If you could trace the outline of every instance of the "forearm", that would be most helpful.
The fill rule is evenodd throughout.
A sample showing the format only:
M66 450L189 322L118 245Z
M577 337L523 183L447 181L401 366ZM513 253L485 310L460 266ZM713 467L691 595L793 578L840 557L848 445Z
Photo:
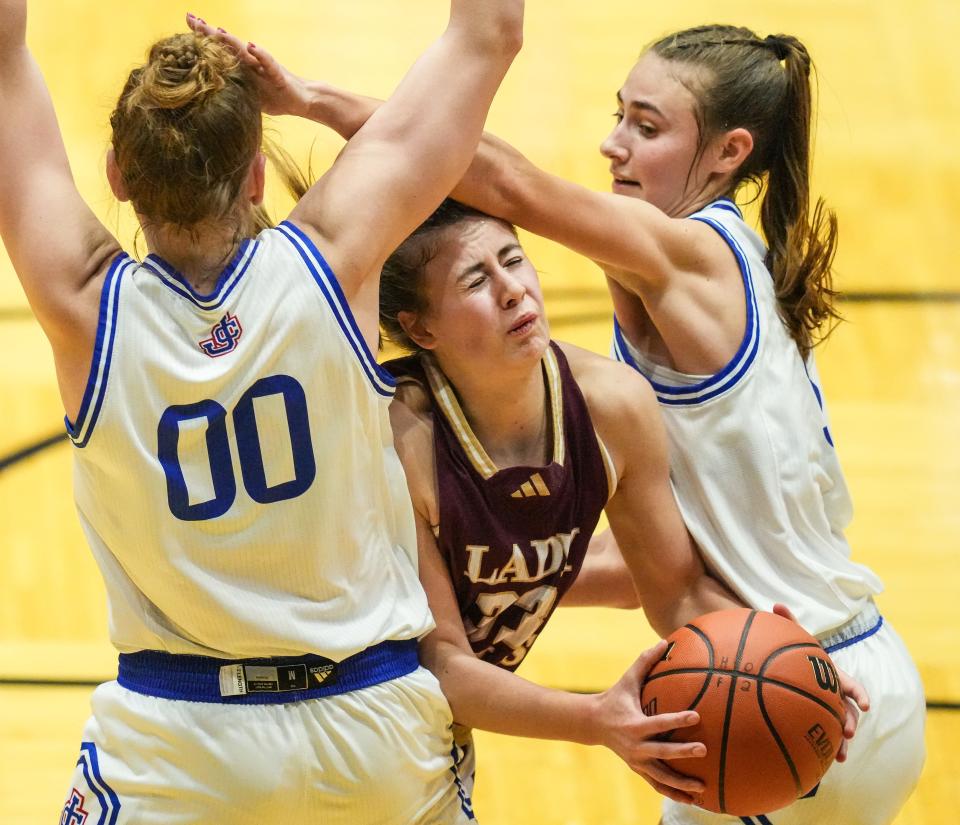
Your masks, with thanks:
M475 208L521 226L536 233L535 199L525 197L529 193L535 193L537 184L534 178L540 176L543 180L547 177L516 149L505 141L489 133L484 133L470 166L452 193L452 197Z
M481 210L518 223L522 213L523 181L537 170L524 156L504 141L488 133L484 133L476 154L467 172L452 192L453 197ZM305 111L290 112L314 121L334 130L348 141L383 104L382 100L357 94L320 81L304 81L306 104Z
M588 745L601 743L594 721L597 701L596 695L573 694L536 685L511 672L484 661L450 643L440 642L433 647L432 652L422 652L424 664L436 675L451 706L455 720L465 726L513 736L570 741Z
M713 611L746 606L740 599L720 581L712 576L705 574L690 581L687 586L675 594L675 598L659 601L649 600L644 606L649 622L661 636L666 636L696 617Z
M583 563L572 584L562 598L561 605L565 607L583 606L634 609L641 607L640 599L634 586L632 575L622 555L611 530L607 529L592 536Z
M305 82L308 105L302 116L331 128L347 141L360 129L384 101L355 94L318 81Z

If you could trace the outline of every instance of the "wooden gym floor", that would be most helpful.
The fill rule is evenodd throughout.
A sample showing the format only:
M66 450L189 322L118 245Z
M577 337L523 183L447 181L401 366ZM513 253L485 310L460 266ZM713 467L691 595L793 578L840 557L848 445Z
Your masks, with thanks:
M898 825L954 822L960 809L960 758L960 594L955 573L960 539L960 293L955 274L954 231L960 208L960 75L952 55L960 36L960 7L945 0L728 1L721 22L745 23L761 33L794 33L807 43L820 69L820 114L814 183L839 213L842 245L836 268L847 321L818 355L835 435L858 509L849 535L857 559L874 567L888 585L880 607L905 638L919 664L929 699L927 767L917 791L897 821ZM62 415L47 346L30 314L6 257L0 253L0 707L0 786L4 823L56 822L76 756L92 685L115 674L115 658L107 640L103 587L79 530L71 499L70 447L60 439ZM658 33L718 19L717 5L700 0L648 6L621 0L531 2L525 46L493 109L489 126L547 168L600 189L607 186L606 163L595 151L610 125L615 93L641 46ZM34 0L29 40L49 80L80 190L127 244L133 241L131 217L112 206L102 169L108 116L126 72L142 57L149 42L180 27L181 10L159 0L135 3ZM191 10L271 49L294 70L372 94L387 95L413 57L445 24L445 0L325 2L208 0ZM480 735L477 811L485 825L629 825L657 822L657 796L608 752L578 746ZM556 687L596 691L610 685L653 637L640 614L571 609L557 614L520 673ZM591 265L545 242L528 238L528 251L541 270L556 336L606 353L610 334L609 307L600 275ZM341 144L306 124L278 122L275 129L299 159L313 146L315 167L323 169Z

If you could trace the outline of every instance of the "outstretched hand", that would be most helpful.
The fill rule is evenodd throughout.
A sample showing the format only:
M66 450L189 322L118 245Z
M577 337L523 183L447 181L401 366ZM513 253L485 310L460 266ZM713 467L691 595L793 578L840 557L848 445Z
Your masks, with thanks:
M704 784L701 780L679 773L663 761L705 756L706 747L700 742L659 742L656 737L675 729L699 724L699 715L693 711L646 716L641 708L641 688L647 674L666 651L666 643L661 641L654 647L644 652L613 687L597 696L598 705L597 720L602 744L611 749L658 792L678 802L690 804L704 791Z
M307 116L311 97L305 81L287 70L268 52L255 44L245 41L221 28L214 27L201 18L188 14L186 20L188 27L196 33L214 38L228 46L237 56L239 60L254 70L257 76L260 96L261 110L267 115L284 115Z
M838 667L837 672L841 690L845 700L846 712L844 720L843 731L844 740L841 745L835 761L843 762L847 759L849 741L855 736L860 714L869 710L870 702L868 693L862 684ZM797 624L800 624L790 609L781 603L774 605L772 612Z

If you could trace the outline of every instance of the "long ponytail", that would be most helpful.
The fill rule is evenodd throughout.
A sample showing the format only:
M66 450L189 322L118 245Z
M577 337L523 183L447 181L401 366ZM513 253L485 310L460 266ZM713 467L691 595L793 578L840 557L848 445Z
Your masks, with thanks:
M836 216L819 197L811 213L809 193L812 108L810 81L811 62L806 49L796 38L780 35L770 39L776 44L782 44L786 89L778 147L770 152L766 185L760 209L761 226L768 245L767 266L773 277L782 318L804 356L832 330L832 322L840 317L834 305L836 294L832 280L832 266L836 251L838 230Z

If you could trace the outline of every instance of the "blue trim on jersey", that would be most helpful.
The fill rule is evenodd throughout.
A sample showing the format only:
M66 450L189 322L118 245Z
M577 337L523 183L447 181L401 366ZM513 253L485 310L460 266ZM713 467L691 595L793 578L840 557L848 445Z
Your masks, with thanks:
M806 359L803 359L803 364L806 376L812 388L820 410L824 413L824 404L821 392L819 388L810 375ZM822 431L826 440L831 447L835 447L829 427L823 426Z
M310 239L296 226L287 220L276 227L291 243L304 261L330 307L347 339L376 391L383 396L392 397L396 383L392 375L380 366L370 351L354 317L353 313L335 275L326 260Z
M342 694L408 675L419 667L417 640L389 640L372 646L336 664L335 676L329 684L307 689L249 693L237 696L222 696L220 689L220 667L227 665L241 665L261 667L326 666L332 664L331 660L311 654L283 657L235 660L177 654L148 650L130 654L120 654L117 681L122 687L137 693L168 699L224 704L281 704Z
M752 818L748 817L741 817L741 820L744 825L754 825Z
M758 815L757 819L760 825L773 825L769 818L764 815Z
M201 309L208 310L218 309L227 299L248 269L259 247L259 243L250 239L243 239L231 262L223 269L212 292L207 295L203 295L195 291L184 276L170 264L158 255L150 253L143 263L159 277L163 284Z
M96 747L93 742L81 742L81 752L77 765L81 767L88 786L97 798L101 809L100 816L97 821L97 825L116 825L121 805L120 801L116 793L103 779L100 771Z
M881 629L884 621L882 616L879 616L875 625L867 630L849 639L837 643L825 648L826 653L831 653L849 647L874 635Z
M104 399L115 340L120 288L122 275L133 266L134 262L126 253L118 253L108 271L102 288L95 345L86 387L75 423L71 422L68 416L64 418L67 432L76 447L82 448L86 446L98 417Z
M719 208L734 214L741 219L743 218L742 213L738 206L730 199L726 198L722 198L711 204L708 208Z
M614 354L616 358L631 366L645 376L656 393L660 404L675 406L690 406L700 404L728 391L744 376L753 362L759 349L760 334L757 304L748 262L745 254L728 230L715 220L701 215L690 218L710 225L725 241L734 253L741 271L745 293L747 318L744 336L736 353L723 369L698 384L673 386L656 382L643 370L630 353L628 345L618 320L614 317ZM720 203L712 205L739 214L739 210L730 202L726 202L729 206Z

